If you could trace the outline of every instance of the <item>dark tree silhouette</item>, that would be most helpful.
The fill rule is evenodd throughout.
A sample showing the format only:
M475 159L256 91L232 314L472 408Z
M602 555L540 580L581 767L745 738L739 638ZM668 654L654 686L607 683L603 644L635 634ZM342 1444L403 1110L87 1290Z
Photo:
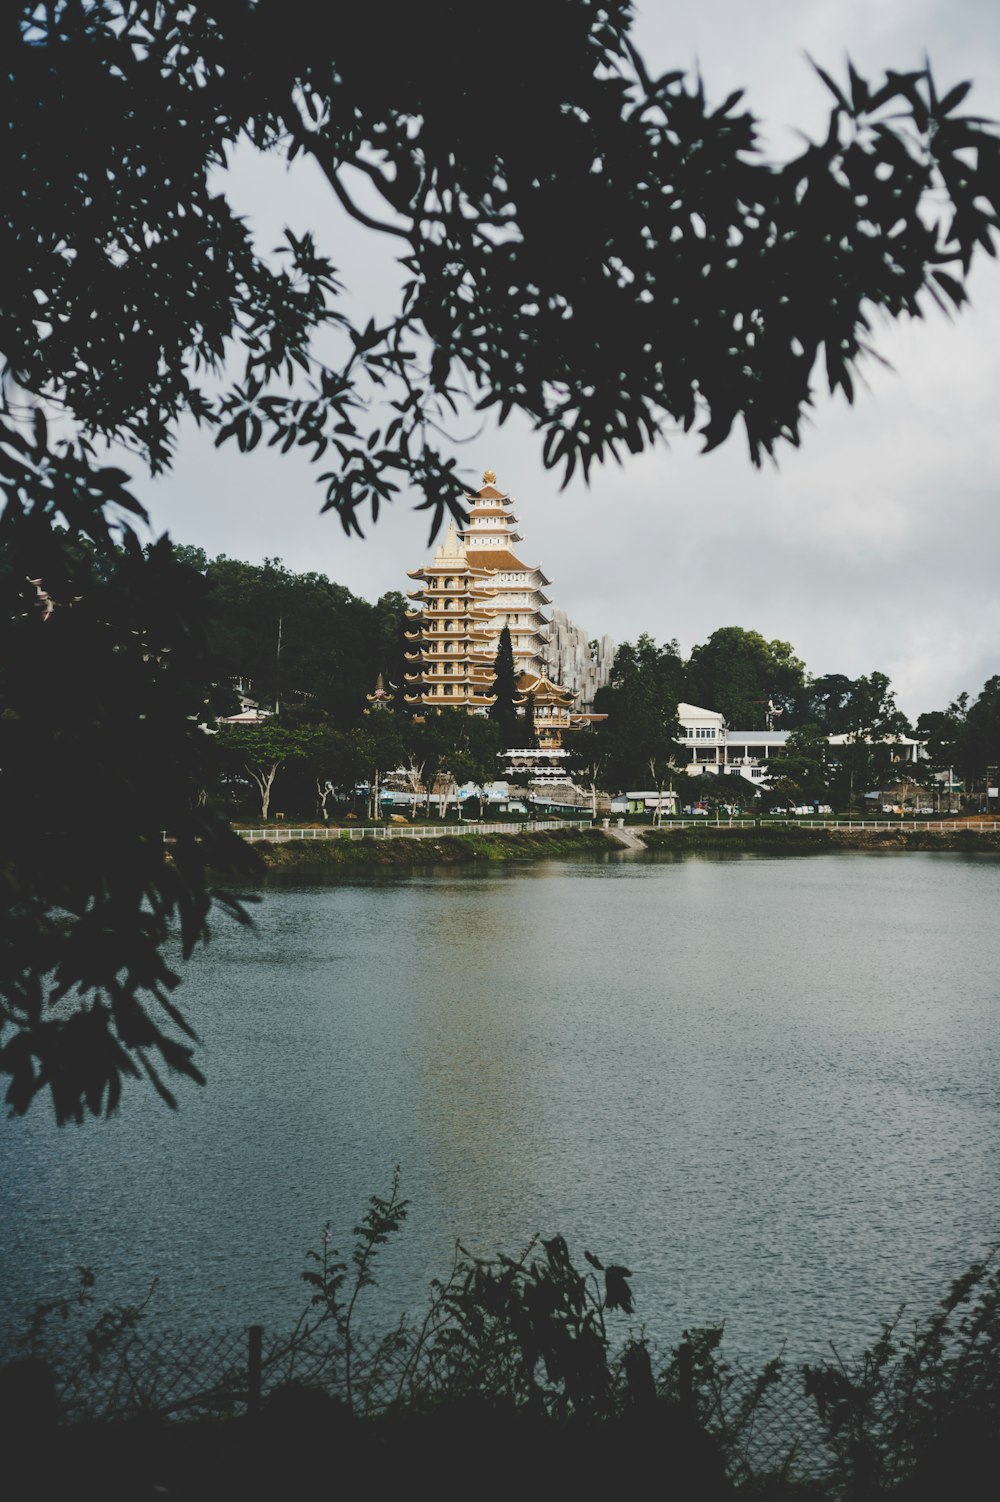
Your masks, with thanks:
M495 674L491 692L496 698L489 711L489 716L496 724L502 751L523 742L520 728L522 724L515 705L517 693L517 678L509 629L505 624L500 635L495 662Z
M169 462L177 417L187 411L245 449L266 441L324 458L326 500L348 528L406 484L438 517L461 496L452 461L435 451L428 423L471 393L480 406L527 412L543 433L545 461L565 471L650 443L666 421L698 429L713 448L740 419L755 463L782 439L796 443L818 370L851 397L853 365L866 346L873 312L920 315L924 299L963 303L963 278L977 246L990 248L997 213L999 141L981 121L958 115L968 84L939 95L929 71L889 74L874 88L850 69L846 90L821 73L833 101L827 136L782 165L755 156L755 123L736 93L717 106L679 71L652 77L631 43L626 0L515 0L469 27L459 0L393 7L393 46L380 7L319 8L309 0L97 0L40 7L26 2L5 8L0 41L8 74L2 258L6 273L0 347L20 386L70 408L84 434L122 438L158 468ZM261 258L212 174L235 144L247 138L264 151L314 161L347 214L398 243L406 284L396 313L353 327L340 304L335 268L310 237L288 234L278 257ZM323 361L309 340L329 329L342 356ZM503 81L504 108L479 107L492 78ZM372 393L387 401L385 422L368 408Z
M4 922L0 1054L15 1111L51 1089L60 1119L115 1106L123 1073L195 1070L159 945L178 912L187 948L206 930L205 867L241 861L224 827L196 804L205 747L195 724L209 678L199 584L162 549L144 560L133 536L137 506L124 473L98 457L109 439L157 471L167 465L185 415L247 451L264 442L310 453L330 507L349 531L405 487L438 523L462 505L455 460L439 450L439 419L463 405L526 413L540 432L545 463L564 473L646 447L667 424L697 429L710 449L741 422L753 461L798 437L819 374L848 397L874 314L920 316L928 299L959 306L975 249L991 249L1000 192L1000 147L990 127L958 114L967 85L939 94L928 70L835 85L827 136L778 166L755 157L755 125L736 94L717 105L680 72L652 75L631 44L626 0L518 0L480 13L473 28L458 0L393 6L390 46L383 6L321 7L308 0L28 0L0 8L5 81L0 216L0 482L3 486L0 717L0 863ZM332 261L309 234L287 233L277 255L258 254L217 173L241 140L285 159L310 158L350 218L398 244L404 285L393 313L351 322ZM158 803L129 792L139 756ZM502 86L502 108L482 107L493 79ZM59 443L50 443L46 413L63 417ZM177 841L168 860L159 831Z

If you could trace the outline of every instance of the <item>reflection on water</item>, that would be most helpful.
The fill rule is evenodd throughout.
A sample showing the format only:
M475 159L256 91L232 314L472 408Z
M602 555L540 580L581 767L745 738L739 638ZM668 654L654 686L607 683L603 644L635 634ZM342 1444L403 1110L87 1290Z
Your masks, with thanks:
M998 993L994 943L1000 863L995 857L907 854L568 861L270 891L254 937L227 927L193 963L183 998L205 1041L206 1091L182 1090L179 1116L136 1096L117 1121L60 1133L39 1117L3 1128L1 1250L16 1302L64 1287L78 1262L100 1268L108 1295L134 1295L159 1274L158 1306L167 1323L284 1322L300 1304L302 1254L328 1217L346 1235L370 1193L383 1191L398 1161L413 1210L399 1243L387 1253L379 1313L418 1303L430 1277L446 1270L456 1234L475 1251L518 1250L533 1231L554 1232L633 1268L639 1316L664 1344L687 1325L725 1320L731 1352L771 1356L787 1334L793 1356L825 1352L829 1337L853 1351L901 1301L932 1295L998 1235Z

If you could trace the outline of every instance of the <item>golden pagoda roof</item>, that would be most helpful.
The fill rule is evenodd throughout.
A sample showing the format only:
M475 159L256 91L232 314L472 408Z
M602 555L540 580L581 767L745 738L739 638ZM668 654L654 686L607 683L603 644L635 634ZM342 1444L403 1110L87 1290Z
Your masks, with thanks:
M476 568L497 571L501 569L523 571L529 573L541 571L532 566L526 565L511 552L505 549L477 549L469 548L466 555L467 561Z
M523 673L518 678L516 686L518 694L526 696L533 695L536 702L552 702L567 706L573 702L573 693L554 683L545 676Z
M423 565L416 569L406 571L408 577L416 579L427 578L438 573L447 574L459 578L465 575L483 575L486 571L480 566L469 566L466 557L459 559L436 559Z

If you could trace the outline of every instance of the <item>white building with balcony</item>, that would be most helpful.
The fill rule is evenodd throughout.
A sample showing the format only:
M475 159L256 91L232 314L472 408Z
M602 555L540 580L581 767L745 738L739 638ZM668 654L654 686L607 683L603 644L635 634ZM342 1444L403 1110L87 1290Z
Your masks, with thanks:
M693 777L703 774L739 776L756 786L766 786L770 774L769 763L787 744L791 731L729 729L722 714L681 702L678 708L682 744L689 753L684 770ZM915 763L924 757L924 742L902 735L885 739L894 747L894 760ZM827 736L830 747L844 746L856 739L851 733Z

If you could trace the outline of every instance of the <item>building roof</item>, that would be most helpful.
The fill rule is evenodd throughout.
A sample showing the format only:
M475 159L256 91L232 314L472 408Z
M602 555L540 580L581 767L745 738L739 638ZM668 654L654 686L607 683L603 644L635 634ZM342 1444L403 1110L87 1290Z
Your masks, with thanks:
M682 719L692 719L699 718L720 721L725 719L720 712L682 702L677 705L678 716Z
M780 747L786 744L792 731L769 731L733 729L727 728L726 737L728 746L735 743L744 744L752 744L773 747Z
M875 743L893 745L916 746L925 746L927 741L901 734L889 734L879 737L870 737L852 732L827 735L826 740L832 745L839 745L850 744L858 740L871 744Z
M552 701L568 705L572 703L573 697L572 693L553 683L546 676L523 673L517 679L517 692L521 695L533 694L544 702Z
M523 571L527 573L540 572L534 566L526 565L507 549L475 548L469 546L466 552L466 560L471 567L497 570L501 569Z

